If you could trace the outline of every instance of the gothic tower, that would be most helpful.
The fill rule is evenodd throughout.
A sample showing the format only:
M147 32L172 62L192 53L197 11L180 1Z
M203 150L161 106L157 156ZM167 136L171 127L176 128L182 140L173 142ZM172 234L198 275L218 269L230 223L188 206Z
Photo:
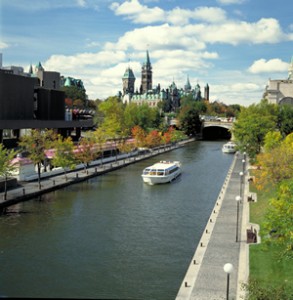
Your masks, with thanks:
M292 56L288 72L288 80L293 80L293 56Z
M208 101L209 101L209 86L207 83L204 89L204 99Z
M142 93L146 93L147 91L152 89L152 67L150 62L149 53L147 50L146 56L146 60L143 64L142 66L141 79L141 91Z
M122 78L123 86L123 95L128 94L132 94L134 93L135 83L135 79L136 79L132 70L130 67L128 67L125 72Z

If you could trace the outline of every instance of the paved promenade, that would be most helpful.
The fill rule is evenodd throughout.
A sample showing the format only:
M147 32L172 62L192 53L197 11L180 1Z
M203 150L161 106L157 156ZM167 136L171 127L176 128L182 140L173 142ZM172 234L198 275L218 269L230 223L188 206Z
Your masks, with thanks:
M229 299L243 299L244 292L241 288L241 284L247 281L249 269L248 264L248 245L246 242L246 231L248 224L248 218L249 212L248 208L247 195L248 184L245 183L245 176L243 179L244 184L240 187L240 172L243 171L243 154L236 154L233 162L209 219L198 246L191 261L190 265L177 295L176 300L185 300L189 299L196 300L213 300L226 299L227 289L227 273L225 273L223 268L226 263L231 263L234 269L229 278ZM236 196L240 195L241 191L243 199L239 203L238 233L237 230L237 205Z

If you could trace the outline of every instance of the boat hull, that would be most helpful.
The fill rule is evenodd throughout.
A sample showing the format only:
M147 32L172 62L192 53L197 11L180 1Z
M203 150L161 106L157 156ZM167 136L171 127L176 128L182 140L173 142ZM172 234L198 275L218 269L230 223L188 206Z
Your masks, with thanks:
M144 183L146 183L150 185L161 184L168 183L174 180L181 174L181 170L177 170L177 171L173 173L168 176L163 176L165 177L159 176L142 175L142 176Z
M223 153L234 154L236 151L236 144L232 143L234 142L230 142L228 143L223 145L222 150Z

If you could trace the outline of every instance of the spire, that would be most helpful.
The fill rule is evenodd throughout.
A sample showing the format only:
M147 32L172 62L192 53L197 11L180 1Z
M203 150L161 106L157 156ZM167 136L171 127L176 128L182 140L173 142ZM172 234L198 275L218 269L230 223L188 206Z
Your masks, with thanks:
M292 55L291 60L288 71L288 80L293 80L293 57Z
M36 66L35 68L36 72L39 71L44 71L44 69L40 61Z
M32 64L30 64L29 73L31 76L33 73L33 71Z
M191 85L189 80L189 76L187 74L187 80L185 86L184 85L185 91L190 91L191 89Z
M149 66L150 66L151 63L150 62L149 52L147 49L146 54L146 60L144 64L144 65Z

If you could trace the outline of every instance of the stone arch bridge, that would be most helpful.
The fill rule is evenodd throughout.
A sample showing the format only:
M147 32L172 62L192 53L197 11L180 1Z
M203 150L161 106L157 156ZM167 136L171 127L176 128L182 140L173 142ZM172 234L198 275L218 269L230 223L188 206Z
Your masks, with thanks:
M203 121L201 131L201 135L203 139L231 139L232 135L231 131L230 130L232 129L233 123L232 121L206 121L207 120Z

